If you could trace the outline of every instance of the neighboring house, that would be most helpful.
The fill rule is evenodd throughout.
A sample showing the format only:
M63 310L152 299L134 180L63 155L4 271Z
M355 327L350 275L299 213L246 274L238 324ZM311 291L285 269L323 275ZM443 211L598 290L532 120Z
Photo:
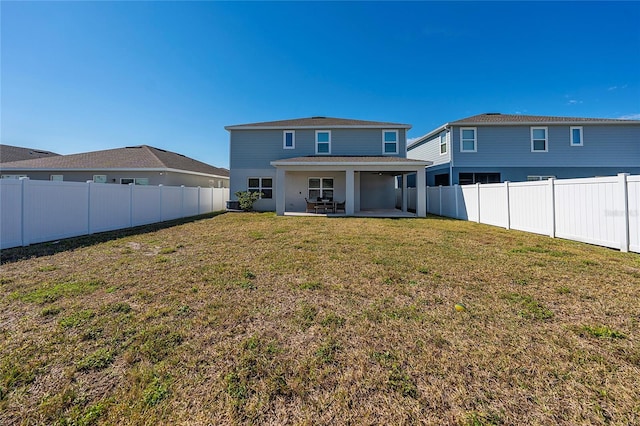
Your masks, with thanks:
M229 172L225 169L215 167L180 154L145 145L106 150L47 157L29 160L0 163L0 175L4 178L13 178L23 176L36 180L51 180L105 183L177 186L229 187Z
M424 169L431 162L406 159L406 132L412 126L405 124L322 117L305 118L237 125L224 127L230 132L230 193L249 190L263 193L255 205L256 210L275 211L279 216L289 212L305 212L307 207L305 199L328 198L338 202L345 202L345 215L352 215L362 211L395 209L396 203L395 177L418 173L418 180L424 184ZM418 206L426 206L425 191L418 191ZM426 207L417 209L416 215L422 217L426 216ZM402 211L406 211L406 197L407 191L403 191Z
M640 175L640 121L632 120L515 115L486 113L447 123L437 128L410 144L407 150L408 158L432 161L434 165L427 168L427 186L536 180L554 178L580 178L611 175L624 172Z
M0 144L0 163L18 161L32 159L55 156L58 156L59 154L43 150L13 146L9 145Z

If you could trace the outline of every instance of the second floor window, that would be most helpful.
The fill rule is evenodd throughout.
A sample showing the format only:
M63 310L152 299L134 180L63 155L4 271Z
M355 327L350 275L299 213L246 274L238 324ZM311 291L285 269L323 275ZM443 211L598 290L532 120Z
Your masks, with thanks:
M383 130L383 154L398 154L398 130Z
M442 133L441 135L440 133L440 154L443 155L447 153L447 146L446 137L446 133Z
M283 134L283 149L294 149L295 147L295 132L293 131L284 131Z
M461 152L476 152L477 150L476 128L460 128L460 139L461 137L460 144Z
M547 152L548 150L547 127L531 127L531 152Z
M331 131L316 131L316 154L331 154Z
M570 142L571 146L582 146L583 144L583 134L582 127L571 127L570 130L571 134L571 138Z

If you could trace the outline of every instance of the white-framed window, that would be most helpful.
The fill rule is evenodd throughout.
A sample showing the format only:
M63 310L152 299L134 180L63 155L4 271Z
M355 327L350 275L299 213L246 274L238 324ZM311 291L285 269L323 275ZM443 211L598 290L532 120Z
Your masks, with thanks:
M477 129L470 127L464 127L460 129L460 152L477 152Z
M331 130L316 130L315 134L316 138L316 154L331 154Z
M440 155L443 155L447 153L447 147L446 132L444 132L440 134L439 139Z
M20 175L6 174L2 174L0 177L2 179L13 179L18 180L22 178L27 178L27 175Z
M287 130L283 131L283 149L295 149L295 131L291 130Z
M107 176L105 175L93 175L93 182L96 183L106 183L107 181Z
M308 200L313 201L320 200L324 199L333 200L334 190L334 178L330 177L310 177L308 180Z
M398 154L398 145L399 147L398 138L398 130L383 130L382 132L383 154Z
M249 177L248 180L248 191L253 192L257 192L261 193L260 199L272 199L273 191L273 178L269 177Z
M548 127L531 127L531 152L548 152Z
M51 175L50 176L50 180L53 181L63 181L63 175L59 174L53 174Z
M555 180L555 176L536 175L531 175L527 176L527 181L540 181L547 180L551 178L554 178Z
M120 183L128 185L128 184L143 185L148 185L148 178L120 178Z
M570 127L570 145L573 146L583 146L583 128L580 126L576 126L574 127Z

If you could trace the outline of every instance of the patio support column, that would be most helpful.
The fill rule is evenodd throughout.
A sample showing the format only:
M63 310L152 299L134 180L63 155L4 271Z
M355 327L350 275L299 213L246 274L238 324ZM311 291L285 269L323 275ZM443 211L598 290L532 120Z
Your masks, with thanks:
M345 212L346 215L354 215L355 209L355 174L353 168L348 168L345 170L346 186L345 191L346 195Z
M407 201L408 201L407 177L407 176L409 176L406 173L402 174L402 179L401 194L402 198L401 205L401 209L403 212L407 212L408 205Z
M280 216L284 215L285 211L286 199L285 195L286 193L286 187L285 170L281 167L277 167L276 170L275 188L276 206L276 215Z
M417 169L416 178L416 217L426 217L426 177L425 168Z

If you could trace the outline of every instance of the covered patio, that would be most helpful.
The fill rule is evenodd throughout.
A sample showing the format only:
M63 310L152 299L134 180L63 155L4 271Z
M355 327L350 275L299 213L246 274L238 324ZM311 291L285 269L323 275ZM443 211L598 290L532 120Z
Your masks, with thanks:
M388 156L311 156L283 159L270 162L276 169L274 191L277 215L319 214L307 210L307 201L316 201L316 198L344 203L344 210L335 212L331 211L321 213L332 216L403 217L426 217L426 201L425 168L432 162ZM417 186L416 203L416 214L408 212L407 176L415 173ZM398 176L402 176L402 200L400 209L396 209L396 184Z

